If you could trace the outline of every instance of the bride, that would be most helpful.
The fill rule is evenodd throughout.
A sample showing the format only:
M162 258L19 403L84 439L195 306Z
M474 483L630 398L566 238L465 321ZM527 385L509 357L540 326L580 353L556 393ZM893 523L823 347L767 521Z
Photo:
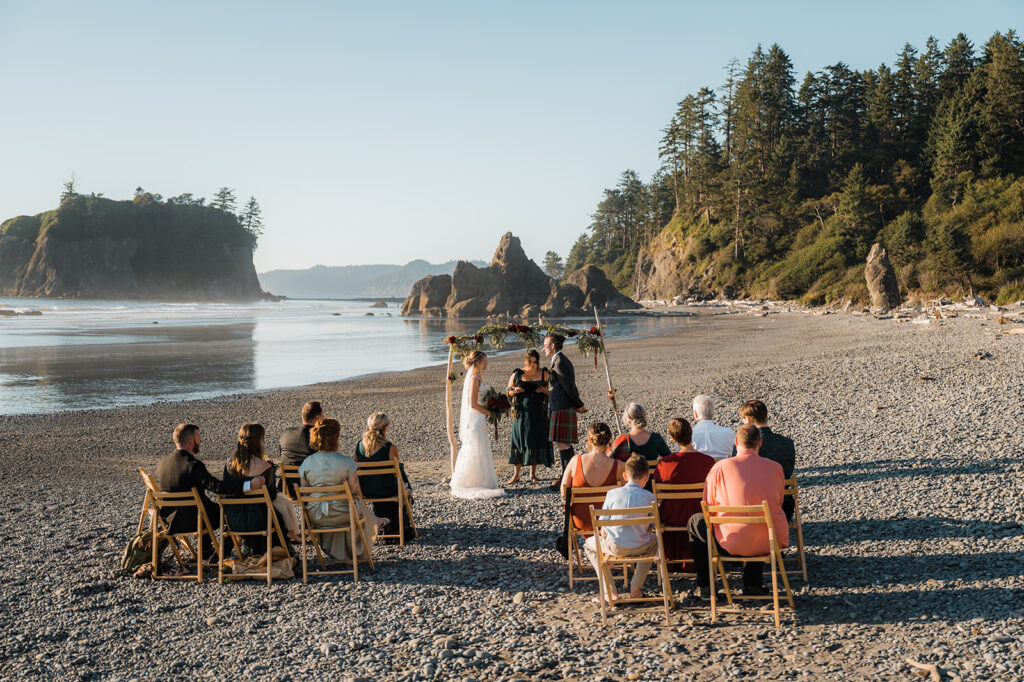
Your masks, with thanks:
M461 444L450 484L453 496L468 499L483 499L503 496L506 492L499 487L492 457L487 424L489 412L480 404L488 389L482 381L482 375L488 364L486 356L482 351L471 351L462 361L468 371L464 384L460 418L459 433Z

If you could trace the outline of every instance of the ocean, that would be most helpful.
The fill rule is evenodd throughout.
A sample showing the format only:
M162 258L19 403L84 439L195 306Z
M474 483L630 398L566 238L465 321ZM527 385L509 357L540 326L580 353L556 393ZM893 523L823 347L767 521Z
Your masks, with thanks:
M0 298L0 309L41 312L38 316L0 316L0 414L23 414L147 404L159 401L195 399L339 380L379 372L400 371L447 362L446 335L477 330L484 320L402 319L394 302L387 309L371 308L369 301L335 300L295 300L234 304ZM686 319L626 316L603 319L609 338L655 335L669 327L686 324ZM565 323L588 327L594 322L589 317Z

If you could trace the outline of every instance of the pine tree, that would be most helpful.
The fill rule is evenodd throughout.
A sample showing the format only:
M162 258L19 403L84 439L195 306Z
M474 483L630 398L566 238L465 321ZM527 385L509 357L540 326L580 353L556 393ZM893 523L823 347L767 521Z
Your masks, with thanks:
M62 204L67 200L78 195L76 188L76 176L73 170L68 180L63 185L63 189L58 202Z
M867 257L871 242L878 228L863 166L858 163L849 172L844 182L836 217L838 221L837 235L840 240L840 250L847 263L851 264Z
M252 237L254 246L263 234L263 225L260 206L254 197L250 197L238 218L241 225Z
M227 187L221 187L214 195L213 199L209 204L211 207L219 209L228 213L234 214L236 210L236 197L234 189Z
M545 254L543 262L544 268L548 275L555 280L560 280L564 273L564 264L562 258L556 252L548 250Z

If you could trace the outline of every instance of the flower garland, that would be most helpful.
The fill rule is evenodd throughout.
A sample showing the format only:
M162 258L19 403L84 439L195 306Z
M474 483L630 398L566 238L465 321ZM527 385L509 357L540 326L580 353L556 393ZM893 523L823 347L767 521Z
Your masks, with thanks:
M528 349L536 348L540 346L544 337L549 334L559 334L567 338L576 338L578 350L586 357L591 353L597 354L604 351L601 330L594 326L587 328L574 328L548 323L540 323L532 325L517 324L501 325L486 325L473 334L448 336L445 341L453 349L455 358L461 358L473 351L481 349L486 345L498 349L504 348L510 335L514 335L520 343Z

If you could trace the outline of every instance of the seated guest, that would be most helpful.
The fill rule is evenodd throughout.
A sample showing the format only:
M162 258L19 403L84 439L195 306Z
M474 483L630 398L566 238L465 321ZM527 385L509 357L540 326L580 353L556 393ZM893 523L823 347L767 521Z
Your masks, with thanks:
M761 437L756 426L743 424L737 431L736 440L737 456L717 461L706 478L703 500L710 506L734 506L761 505L764 501L768 502L773 527L780 549L787 547L789 542L788 525L781 507L783 495L784 477L781 465L773 461L757 455ZM735 556L751 556L767 554L770 550L767 530L764 525L742 524L715 525L715 538L723 553ZM702 514L694 514L687 523L697 579L698 597L710 599L710 580L708 563L707 528ZM747 595L766 595L762 582L763 563L759 562L744 562L743 593Z
M315 451L310 445L309 438L310 429L317 423L323 419L323 413L321 403L317 401L311 401L303 405L301 413L302 423L301 427L289 427L284 430L279 439L279 448L282 465L300 466L304 459ZM283 476L278 488L293 496L291 482L286 485Z
M653 477L656 482L667 484L690 484L703 483L715 462L711 457L697 451L693 446L691 438L691 427L687 419L677 418L669 421L668 434L678 447L678 451L663 458L654 471ZM672 526L685 527L693 514L701 512L699 500L666 500L662 502L659 512L662 523ZM665 531L662 536L667 561L689 561L684 570L692 570L691 556L688 533L684 531Z
M264 483L263 476L257 476L247 481L221 481L210 475L204 463L195 457L199 452L201 441L199 427L193 424L179 424L173 431L172 439L177 449L161 459L157 467L157 482L162 492L180 493L197 489L208 518L215 528L219 523L219 506L207 497L207 491L218 495L233 494L260 488ZM191 507L163 508L160 513L171 533L195 532L197 525L197 511ZM209 536L203 535L203 556L212 560L217 555Z
M735 434L731 429L715 424L713 420L714 416L715 402L709 395L697 395L693 402L693 411L696 422L692 429L692 441L694 446L698 451L716 459L728 458L732 453Z
M364 519L363 532L369 545L374 543L380 527L387 523L388 519L378 519L361 498L361 490L357 474L357 466L354 459L339 452L340 423L333 419L323 419L310 430L310 444L317 451L305 459L299 469L301 487L328 487L341 485L343 481L347 481L359 514ZM306 511L311 524L316 527L332 527L345 526L350 523L350 510L347 502L343 501L307 502ZM348 560L351 543L347 530L332 533L318 534L318 540L325 551L337 560ZM361 538L357 538L357 550L359 558L368 558L369 548L363 545Z
M590 425L588 430L587 441L588 452L571 457L567 464L561 483L561 495L564 500L571 488L588 487L599 487L616 485L621 479L624 464L609 456L609 448L612 436L609 426L601 421ZM571 504L571 518L575 528L582 530L592 530L592 526L588 504Z
M639 404L633 402L628 405L623 415L623 421L630 430L616 439L612 447L612 456L620 461L626 462L632 454L638 454L645 458L653 467L661 458L670 455L671 451L661 434L647 430L647 417L645 409Z
M278 523L290 541L299 541L298 524L293 504L276 490L275 477L276 466L265 460L264 444L265 430L261 424L251 423L242 426L238 433L235 452L225 465L223 476L225 481L247 482L258 476L265 480L275 511ZM225 518L232 531L245 532L261 531L267 528L267 509L261 505L230 505L225 507ZM262 555L267 551L265 538L261 536L245 536L243 545L256 555Z
M752 400L741 405L739 412L741 420L744 424L751 424L758 427L761 438L761 444L758 450L759 456L773 460L782 466L785 478L789 480L793 475L796 455L793 441L789 438L773 432L767 425L768 412L765 404L759 400ZM788 520L792 520L795 506L793 497L785 497L783 504L783 509Z
M650 506L656 502L655 495L643 488L651 475L646 458L634 453L625 464L625 484L608 492L602 508L609 510ZM601 528L601 550L603 554L615 556L638 556L657 553L657 538L651 526L610 526ZM651 561L636 563L635 572L630 582L630 598L642 597L642 588L651 566ZM585 552L597 573L598 569L596 541L597 534L588 538L584 545ZM613 603L618 597L617 592L609 592L606 599ZM638 516L619 516L611 518L618 520L634 518Z
M393 460L397 462L405 488L409 495L410 506L412 502L411 486L405 472L404 466L399 460L399 449L386 438L390 422L388 416L382 412L376 412L368 417L367 422L368 427L356 447L356 462L382 462ZM373 476L364 476L359 480L364 498L372 501L373 510L389 520L382 532L389 535L398 533L398 518L399 508L397 502L378 502L371 499L393 497L398 496L398 486L393 474L381 474ZM404 513L405 537L414 539L417 533L411 526L408 515ZM386 543L391 544L398 542L398 538L387 538Z

